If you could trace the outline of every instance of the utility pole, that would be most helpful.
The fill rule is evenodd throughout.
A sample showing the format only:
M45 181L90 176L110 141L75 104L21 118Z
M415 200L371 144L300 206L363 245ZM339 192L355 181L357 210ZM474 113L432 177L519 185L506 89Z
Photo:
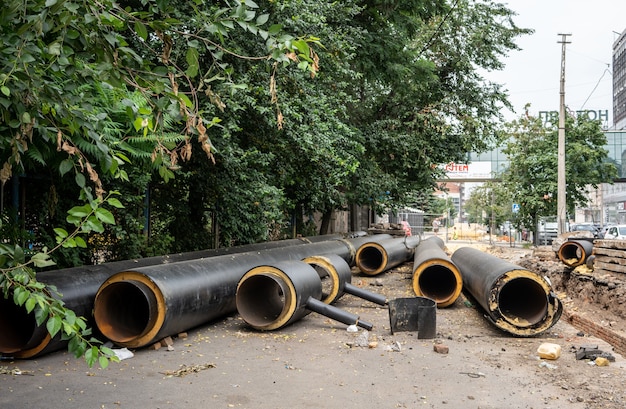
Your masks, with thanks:
M561 36L562 51L561 62L560 89L560 105L558 131L558 145L557 188L557 232L559 236L566 231L566 186L565 163L565 74L565 66L566 44L572 43L566 39L572 34L557 34Z

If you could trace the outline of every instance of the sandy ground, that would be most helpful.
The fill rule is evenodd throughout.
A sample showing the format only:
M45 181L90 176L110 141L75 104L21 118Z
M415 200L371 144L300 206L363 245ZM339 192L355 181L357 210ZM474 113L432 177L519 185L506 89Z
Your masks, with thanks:
M189 331L186 339L176 338L172 350L135 349L133 357L111 365L106 369L92 368L65 352L57 352L33 360L0 362L6 373L0 375L0 408L101 408L246 408L250 409L333 408L448 408L453 409L538 408L626 408L625 360L603 341L586 335L562 320L546 333L532 338L516 338L500 331L486 321L479 309L463 294L451 307L437 310L437 339L419 339L416 332L391 332L388 309L349 295L344 295L335 306L360 315L362 319L374 324L372 331L347 332L345 325L314 313L285 328L270 332L252 331L237 314ZM386 295L389 299L413 296L410 286L411 265L406 264L375 277L353 276L352 284ZM592 365L586 360L576 360L574 352L579 346L595 346L614 355L615 361L604 367ZM540 360L536 349L544 342L556 343L563 349L558 360ZM448 354L435 352L434 344L448 346Z

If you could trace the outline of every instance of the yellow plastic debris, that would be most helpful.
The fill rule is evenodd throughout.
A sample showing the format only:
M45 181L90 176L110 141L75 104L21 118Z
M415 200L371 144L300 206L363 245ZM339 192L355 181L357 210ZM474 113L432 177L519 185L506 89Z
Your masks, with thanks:
M596 366L608 366L609 364L609 362L607 358L601 357L597 357L594 362L595 362Z
M538 355L539 354L540 358L544 359L555 360L559 358L561 354L561 346L557 344L551 343L542 343L537 350Z

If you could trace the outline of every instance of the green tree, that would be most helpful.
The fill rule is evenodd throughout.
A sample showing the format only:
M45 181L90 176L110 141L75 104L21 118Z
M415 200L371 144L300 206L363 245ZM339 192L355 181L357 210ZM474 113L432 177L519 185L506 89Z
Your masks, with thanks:
M495 145L502 139L500 106L508 106L507 95L500 85L488 82L481 75L479 70L496 70L502 67L501 57L517 49L514 39L533 31L520 28L513 22L514 13L500 3L461 1L452 2L430 2L427 7L420 1L397 2L392 5L386 2L363 1L363 12L354 19L365 35L356 39L359 58L353 62L359 75L353 88L355 97L359 102L350 108L350 123L358 129L365 150L359 157L360 169L350 188L351 200L357 203L366 203L380 191L390 191L388 203L382 203L382 207L405 204L414 190L432 190L435 180L441 176L438 164L464 161L466 152L479 152Z
M284 22L289 31L303 37L313 31L325 45L317 49L313 59L320 62L313 81L287 74L273 77L281 95L277 100L278 118L267 114L259 102L274 96L260 85L266 83L273 73L260 66L251 69L233 62L234 70L244 69L248 85L224 97L223 127L228 131L212 137L217 147L226 136L228 144L237 144L243 152L249 151L268 159L259 162L258 170L270 162L274 165L262 171L270 176L269 183L283 191L286 206L300 217L319 211L328 219L332 211L354 204L373 205L379 211L414 203L415 192L432 191L441 172L436 164L463 160L467 151L479 151L501 140L497 125L501 119L498 106L507 104L505 93L495 84L490 84L479 75L479 69L497 69L501 67L500 57L517 48L512 40L531 31L514 26L512 12L499 4L437 1L425 5L422 1L390 2L367 1L319 2L301 0L263 4L271 15ZM240 42L243 54L255 44Z
M490 231L495 232L496 229L506 221L514 221L517 219L511 212L511 205L512 201L511 196L507 188L504 184L497 182L487 182L472 190L470 197L465 204L465 208L469 215L470 222L482 224L490 228Z
M539 118L524 115L510 124L510 139L503 151L508 155L511 164L502 174L503 183L511 194L512 202L520 203L519 222L535 231L539 217L556 215L557 197L557 155L558 133L556 126L543 124ZM581 116L575 117L568 115L566 119L566 201L568 213L573 213L576 207L585 207L589 199L587 194L590 188L596 189L600 183L611 183L617 175L617 170L614 164L608 162L608 152L602 147L606 145L606 138L600 126L600 122L590 120Z
M200 0L166 2L158 0L98 1L73 2L62 0L7 0L0 11L0 181L2 190L10 178L20 173L43 169L63 175L72 175L79 192L76 204L69 210L67 222L75 230L59 227L54 229L57 245L28 256L18 243L4 242L0 244L0 287L5 298L12 297L16 304L35 314L40 325L45 325L52 336L62 331L69 340L70 350L78 356L84 355L90 365L98 361L105 366L112 351L98 347L97 339L89 338L84 319L73 315L37 281L34 268L49 267L53 262L50 256L61 247L87 247L84 234L103 233L106 225L115 224L115 216L109 209L123 208L122 204L104 184L105 175L128 182L128 172L123 168L134 159L149 157L161 178L167 181L172 178L179 162L189 159L193 140L210 159L215 150L206 132L220 121L214 114L221 107L220 98L215 89L236 89L232 68L224 56L261 62L270 60L284 65L296 60L300 69L316 70L308 45L317 41L313 38L298 38L282 33L280 25L267 25L269 15L259 12L259 6L253 1L206 5ZM229 34L243 30L252 38L261 37L264 44L251 57L238 55L231 51ZM206 98L211 104L199 103Z

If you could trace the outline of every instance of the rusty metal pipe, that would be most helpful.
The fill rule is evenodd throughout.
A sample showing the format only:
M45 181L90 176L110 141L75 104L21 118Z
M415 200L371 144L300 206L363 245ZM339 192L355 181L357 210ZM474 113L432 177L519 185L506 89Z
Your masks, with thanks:
M536 273L471 247L463 247L456 250L450 259L458 267L462 275L464 287L486 313L486 317L499 328L516 336L532 336L542 333L558 322L563 310L562 304L554 293L548 280Z
M420 242L415 251L412 280L412 287L416 295L426 297L435 301L438 307L442 308L452 305L459 296L462 290L463 284L461 273L444 250L445 243L438 237L432 237Z
M94 298L101 284L112 275L121 271L142 267L167 264L183 261L255 251L263 251L276 248L283 248L309 244L313 242L334 241L342 238L336 235L319 236L260 243L217 249L211 249L129 260L40 272L36 276L38 281L55 288L61 295L51 292L53 297L62 299L66 307L72 310L76 315L87 318L89 326L94 326L92 314ZM0 296L0 355L9 355L15 358L30 358L64 348L67 343L58 336L52 339L44 325L38 327L33 313L28 314L24 308L16 306L12 299ZM352 253L357 251L352 247Z
M407 261L413 256L415 248L420 242L419 236L409 236L411 237L396 238L374 241L369 241L362 244L358 249L356 253L356 265L362 273L372 276L377 275L387 270Z
M270 265L261 265L251 269L239 281L236 294L236 300L237 310L246 323L257 330L275 330L288 325L314 311L330 318L349 325L357 325L368 329L372 329L372 324L360 321L358 316L322 302L322 285L317 271L309 264L303 261L296 261L292 260L274 263Z
M558 254L559 259L566 265L570 267L576 267L585 264L588 257L592 255L593 249L593 243L587 240L570 239L566 241L559 247Z
M313 256L305 258L303 261L309 264L317 271L322 283L323 292L322 301L327 304L332 304L347 293L371 302L381 305L387 305L387 300L385 296L362 289L351 284L352 273L349 265L344 259L337 255L331 254L323 256Z
M332 240L328 241L284 248L271 249L261 252L249 252L135 269L114 274L101 285L96 295L94 305L94 317L98 328L103 335L118 345L135 348L144 346L163 338L236 312L236 302L235 298L238 282L247 271L257 266L281 261L294 260L299 261L311 255L338 254L346 260L351 258L351 247L350 240ZM147 298L139 288L144 285L152 295ZM120 294L133 294L132 297L121 297ZM136 325L125 325L132 322ZM127 315L135 315L131 319Z

